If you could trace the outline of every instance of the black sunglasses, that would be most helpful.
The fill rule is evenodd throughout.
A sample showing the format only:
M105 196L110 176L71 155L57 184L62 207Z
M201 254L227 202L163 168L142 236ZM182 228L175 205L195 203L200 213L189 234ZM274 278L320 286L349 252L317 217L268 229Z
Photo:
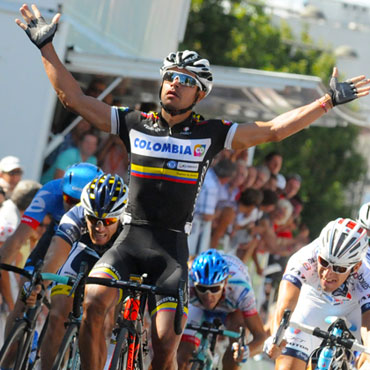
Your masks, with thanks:
M208 291L213 294L217 293L221 291L223 287L223 284L210 286L196 284L195 287L198 292L202 294L204 294Z
M329 268L330 265L334 273L343 274L347 272L351 267L347 267L338 265L334 265L327 261L323 258L320 256L318 256L318 261L321 266L325 268Z

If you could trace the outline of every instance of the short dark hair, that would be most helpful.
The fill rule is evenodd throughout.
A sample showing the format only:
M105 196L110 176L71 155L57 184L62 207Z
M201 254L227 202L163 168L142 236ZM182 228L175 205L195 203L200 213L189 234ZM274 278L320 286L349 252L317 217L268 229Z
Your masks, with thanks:
M264 190L263 191L263 199L261 203L261 205L276 205L278 201L278 196L276 192L268 189Z
M258 206L260 205L263 199L263 192L260 190L252 188L248 188L242 192L240 196L239 201L242 205L247 206L252 206L250 205Z
M213 169L217 176L221 178L230 177L234 175L237 169L236 164L228 159L222 159L214 165Z
M280 153L277 151L272 151L270 152L266 155L264 159L266 161L264 162L269 162L273 157L278 156L282 157L281 153Z

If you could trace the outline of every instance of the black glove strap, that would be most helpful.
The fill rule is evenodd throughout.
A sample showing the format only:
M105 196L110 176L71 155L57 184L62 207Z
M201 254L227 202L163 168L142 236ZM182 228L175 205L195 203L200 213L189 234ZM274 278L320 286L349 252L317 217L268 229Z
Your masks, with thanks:
M332 77L330 81L330 88L329 92L334 106L346 103L353 100L357 98L357 90L353 82L338 82L338 79L336 77Z
M38 17L40 18L32 19L25 31L30 40L40 49L45 45L50 42L51 42L54 36L57 29L57 24L53 23L47 24L43 17Z

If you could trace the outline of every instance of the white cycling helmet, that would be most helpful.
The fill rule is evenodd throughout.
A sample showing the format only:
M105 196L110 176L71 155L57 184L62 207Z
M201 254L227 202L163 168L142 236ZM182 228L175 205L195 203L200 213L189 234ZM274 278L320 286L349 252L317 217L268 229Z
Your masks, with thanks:
M320 242L319 255L330 263L347 267L352 266L364 259L368 248L368 239L366 231L362 226L362 225L353 220L346 218L339 218L328 223L322 231L319 238Z
M177 67L181 69L185 69L195 74L195 76L202 86L202 90L206 92L206 97L212 89L212 83L213 79L209 61L200 57L198 53L194 51L185 50L185 51L172 52L164 59L163 64L160 70L162 79L165 72L169 69Z
M361 224L364 228L369 229L370 229L370 202L369 202L362 205L359 211L357 222Z

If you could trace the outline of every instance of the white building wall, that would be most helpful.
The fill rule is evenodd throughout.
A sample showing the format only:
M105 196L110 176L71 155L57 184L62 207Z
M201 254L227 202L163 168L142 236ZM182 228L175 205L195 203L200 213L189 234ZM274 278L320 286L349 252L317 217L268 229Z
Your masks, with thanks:
M0 2L0 50L0 108L1 112L0 153L0 158L9 155L14 155L19 157L25 170L25 178L38 179L43 161L42 153L48 137L50 124L54 110L56 98L55 94L44 72L39 51L34 45L30 43L24 32L15 24L14 19L19 17L18 10L21 4L14 2ZM61 26L55 41L55 47L63 59L66 27Z
M62 7L62 17L54 43L60 58L64 60L66 48L71 45L89 52L99 52L108 55L121 55L140 56L150 59L160 59L170 51L177 49L178 42L182 37L185 29L190 0L64 0L40 0L36 2L45 17L50 19L56 12L59 3ZM0 0L0 71L0 107L1 113L0 158L11 154L20 158L25 171L25 178L38 180L43 162L43 153L47 143L56 101L56 95L45 74L40 58L40 52L28 39L24 33L14 22L14 18L21 18L19 10L23 2L11 0Z

